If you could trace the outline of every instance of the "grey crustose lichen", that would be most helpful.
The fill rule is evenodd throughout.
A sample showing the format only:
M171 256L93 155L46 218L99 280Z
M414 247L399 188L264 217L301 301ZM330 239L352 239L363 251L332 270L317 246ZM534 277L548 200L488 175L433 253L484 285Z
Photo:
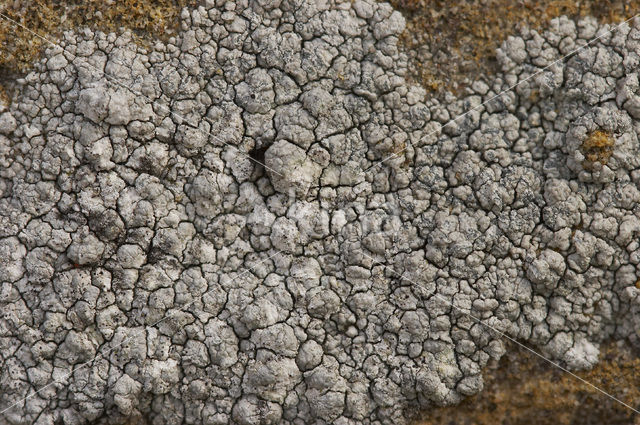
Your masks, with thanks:
M640 87L640 22L610 32L592 20L555 19L544 33L528 30L507 39L497 54L503 70L489 82L475 81L466 97L430 100L422 88L406 83L407 58L397 45L405 20L387 4L370 1L208 1L200 8L183 12L181 34L148 50L133 43L130 36L81 30L64 34L60 48L50 48L32 73L19 81L16 100L0 114L0 405L2 424L117 424L132 415L145 415L155 424L397 424L406 422L408 409L456 403L482 389L482 367L505 352L500 335L472 319L469 314L575 370L596 364L603 339L638 339L640 236ZM584 150L585 142L596 131L611 138L605 159ZM554 64L560 58L599 35L599 41ZM515 89L484 103L501 91L521 81Z

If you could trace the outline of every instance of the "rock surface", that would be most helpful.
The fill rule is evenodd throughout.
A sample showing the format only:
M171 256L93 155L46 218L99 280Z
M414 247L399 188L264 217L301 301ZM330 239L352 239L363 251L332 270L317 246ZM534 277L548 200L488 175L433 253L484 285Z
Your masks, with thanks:
M640 23L609 32L592 20L555 19L547 32L526 31L507 40L498 53L503 72L489 85L479 82L468 96L440 103L405 81L407 58L397 45L404 19L387 4L363 0L339 2L209 0L204 7L184 12L181 34L148 50L134 46L128 33L119 36L86 30L65 34L62 50L51 48L33 72L19 82L19 97L0 117L0 393L3 422L49 424L118 423L129 415L146 414L157 424L405 423L408 408L454 404L482 389L482 367L505 352L498 331L543 349L543 353L573 369L588 367L597 361L599 343L609 338L638 340L639 308L640 159L637 114ZM563 61L557 60L595 36L601 38ZM497 95L518 82L516 90Z

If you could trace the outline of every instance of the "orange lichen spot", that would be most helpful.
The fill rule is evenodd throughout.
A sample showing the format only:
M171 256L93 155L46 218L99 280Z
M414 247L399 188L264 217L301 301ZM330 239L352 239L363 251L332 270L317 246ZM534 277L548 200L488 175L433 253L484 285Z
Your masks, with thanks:
M611 133L601 130L595 130L589 134L587 138L584 141L581 147L586 159L582 165L587 169L592 168L594 163L598 162L604 165L607 163L612 154L615 143L615 140Z
M149 421L142 417L134 417L133 419L132 417L126 425L145 425L149 423Z
M8 105L10 102L10 98L5 88L1 85L0 86L0 104L3 104Z
M390 160L396 158L403 158L404 156L404 160L400 166L405 168L409 166L411 162L410 158L405 154L408 148L407 143L403 141L403 142L396 143L388 153L390 155L386 157Z
M540 99L540 93L538 89L532 89L530 92L528 97L531 102L534 103L538 102Z

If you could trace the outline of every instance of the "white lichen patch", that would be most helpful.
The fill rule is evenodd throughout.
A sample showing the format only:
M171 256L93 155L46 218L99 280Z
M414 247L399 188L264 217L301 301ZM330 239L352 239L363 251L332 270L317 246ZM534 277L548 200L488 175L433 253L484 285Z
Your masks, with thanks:
M505 353L500 336L469 316L532 346L569 368L586 368L598 361L598 345L607 338L639 340L640 193L639 106L640 25L624 25L611 33L591 20L556 19L548 32L528 31L509 38L497 53L503 70L490 81L476 81L467 95L440 103L405 81L407 57L397 46L405 21L387 4L370 1L208 1L200 8L183 12L182 33L147 50L132 44L131 37L83 30L67 33L58 48L50 48L32 73L18 83L18 97L0 116L0 418L2 424L118 424L131 415L146 415L156 424L402 424L413 409L456 403L482 389L482 367ZM565 59L555 62L597 34L602 38Z

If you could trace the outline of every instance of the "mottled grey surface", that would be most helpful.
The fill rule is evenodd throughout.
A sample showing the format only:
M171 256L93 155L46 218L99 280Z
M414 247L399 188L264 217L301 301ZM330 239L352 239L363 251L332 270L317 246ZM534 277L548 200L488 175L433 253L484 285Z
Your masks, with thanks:
M404 19L387 4L362 1L243 0L209 2L207 7L184 13L181 35L146 52L128 36L79 31L64 36L64 50L50 49L32 74L19 82L19 95L0 117L0 405L2 424L84 424L93 420L113 424L141 412L157 424L402 424L409 409L456 403L482 389L482 366L505 353L500 337L472 319L466 312L572 368L588 367L597 361L599 343L608 338L637 340L640 217L639 84L640 26L626 26L533 77L529 77L605 30L592 20L555 19L548 32L527 31L507 41L498 53L503 73L490 81L474 83L468 96L441 103L426 98L424 89L405 83L407 60L397 45ZM586 164L582 144L597 129L611 133L616 143L607 164ZM453 122L445 123L519 81L520 86ZM103 72L131 88L133 92L104 77ZM248 151L267 168L249 159Z

